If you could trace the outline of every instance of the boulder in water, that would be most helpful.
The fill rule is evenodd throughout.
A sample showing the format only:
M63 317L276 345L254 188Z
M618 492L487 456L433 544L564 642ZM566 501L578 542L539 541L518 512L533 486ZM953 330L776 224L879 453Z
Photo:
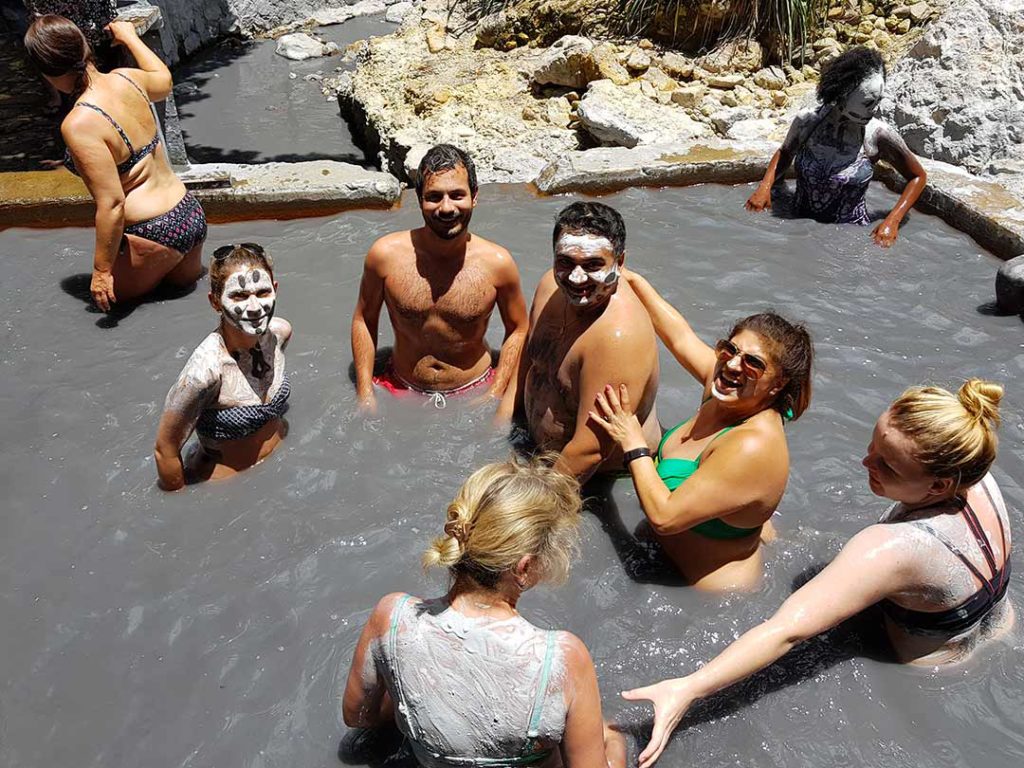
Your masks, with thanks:
M1024 254L1007 261L998 269L995 286L997 303L999 310L1008 314L1024 314Z
M285 35L278 39L276 53L291 60L300 61L325 55L326 51L326 46L314 37L304 33L294 33Z

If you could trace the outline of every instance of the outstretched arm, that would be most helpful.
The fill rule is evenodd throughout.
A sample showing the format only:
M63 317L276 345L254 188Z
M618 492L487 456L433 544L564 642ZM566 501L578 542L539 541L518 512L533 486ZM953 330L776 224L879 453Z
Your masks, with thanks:
M655 707L655 721L651 740L640 755L639 768L647 768L655 762L665 748L673 730L693 703L744 679L776 661L798 644L827 630L884 598L911 585L911 565L899 543L885 527L876 525L869 527L851 539L832 563L790 597L769 620L748 631L700 670L686 677L669 680L623 693L624 698L631 700L651 700Z
M873 240L882 247L889 248L897 238L900 223L922 194L927 182L927 173L916 156L907 146L898 132L892 127L885 125L879 132L877 136L879 156L893 166L907 181L896 205L885 219L876 226L872 233Z
M501 400L511 380L517 375L519 360L526 338L529 322L526 304L522 291L518 268L508 253L504 251L501 255L501 261L498 273L497 292L497 304L505 329L505 335L501 349L493 383L488 395ZM499 407L499 418L511 418L511 412L504 413L503 402Z
M710 378L715 368L715 351L698 337L684 317L655 290L646 279L631 270L625 270L624 274L629 284L647 311L658 336L681 365L704 386Z
M357 397L362 409L373 413L376 409L376 401L373 389L373 372L378 336L378 325L380 313L384 298L384 282L381 271L382 263L379 244L374 244L366 258L360 289L351 325L351 343L356 376Z

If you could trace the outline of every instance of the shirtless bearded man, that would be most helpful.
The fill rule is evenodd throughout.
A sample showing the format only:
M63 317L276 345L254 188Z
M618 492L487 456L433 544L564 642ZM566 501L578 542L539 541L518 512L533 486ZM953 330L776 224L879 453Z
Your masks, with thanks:
M558 468L585 481L596 472L614 471L622 468L622 453L588 418L595 397L606 385L624 383L638 394L636 411L652 449L661 436L654 405L659 373L656 336L646 311L626 281L620 279L625 257L625 227L620 215L611 207L597 202L578 202L560 212L554 230L554 267L541 278L532 306L529 337L515 384L506 390L502 411L521 413L538 448L560 452Z
M469 232L468 225L477 202L478 187L473 162L464 151L444 143L429 150L419 165L417 192L425 227L386 235L374 243L366 257L360 292L352 323L352 345L360 407L369 412L376 411L375 383L395 394L410 392L447 395L478 387L500 400L515 371L526 335L528 318L517 266L506 249ZM386 303L394 332L394 348L386 371L376 378L373 374L381 305ZM495 304L504 323L505 335L496 369L492 367L491 352L484 337Z

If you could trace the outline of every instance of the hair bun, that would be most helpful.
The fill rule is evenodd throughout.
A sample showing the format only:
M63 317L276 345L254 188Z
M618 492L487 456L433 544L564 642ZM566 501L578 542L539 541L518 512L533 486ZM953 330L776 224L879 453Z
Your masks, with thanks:
M461 504L457 500L449 505L447 514L448 518L444 526L444 531L447 536L456 540L459 544L461 549L467 543L472 529L472 525L470 521L470 512Z
M958 392L958 399L966 411L975 419L988 421L997 427L1000 422L999 406L1005 390L1000 384L975 378L966 381L960 388Z

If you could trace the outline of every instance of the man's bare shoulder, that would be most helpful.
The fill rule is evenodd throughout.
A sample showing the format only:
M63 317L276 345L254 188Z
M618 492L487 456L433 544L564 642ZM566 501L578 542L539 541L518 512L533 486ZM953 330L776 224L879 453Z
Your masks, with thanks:
M470 243L471 251L474 259L491 271L497 280L510 278L518 276L518 268L509 250L501 245L473 233Z
M380 271L387 268L393 262L414 252L412 241L412 232L407 230L387 234L376 240L371 246L366 257L366 267Z

